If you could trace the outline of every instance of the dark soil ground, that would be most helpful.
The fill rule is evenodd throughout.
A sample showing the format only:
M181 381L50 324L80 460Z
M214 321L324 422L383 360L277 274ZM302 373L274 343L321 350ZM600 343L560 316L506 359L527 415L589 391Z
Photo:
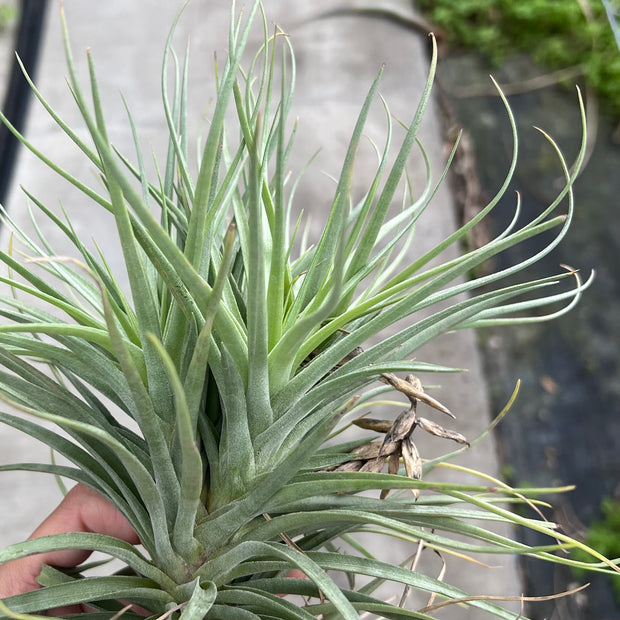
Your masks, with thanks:
M562 245L535 266L534 278L560 272L562 263L580 270L585 278L594 268L597 278L574 311L550 323L485 331L481 337L493 409L501 410L519 378L523 386L512 412L497 430L505 476L515 485L577 485L573 492L551 498L556 509L548 515L573 536L585 537L589 524L600 517L600 505L603 497L620 497L620 303L620 145L613 139L614 125L598 116L590 100L590 148L587 166L575 185L576 210L573 225ZM499 97L473 94L489 92L488 67L476 56L445 57L439 68L439 85L444 103L448 140L454 121L466 130L465 150L456 165L455 192L465 218L498 190L508 169L512 141L506 112ZM542 127L558 142L570 166L578 150L581 130L578 101L574 88L553 87L529 91L526 81L540 71L525 58L516 58L494 75L502 83L511 83L517 92L508 98L519 127L520 160L511 188L522 193L523 219L532 218L553 200L562 186L561 171L550 144L532 126ZM532 619L609 620L620 618L620 608L607 578L590 575L584 579L540 562L522 562L526 595L541 596L567 589L587 580L592 583L582 594L557 601L536 604L526 611ZM509 191L479 235L485 236L503 229L513 215L515 193ZM502 268L544 247L550 238L538 238L499 257L493 268ZM545 543L532 537L527 543Z

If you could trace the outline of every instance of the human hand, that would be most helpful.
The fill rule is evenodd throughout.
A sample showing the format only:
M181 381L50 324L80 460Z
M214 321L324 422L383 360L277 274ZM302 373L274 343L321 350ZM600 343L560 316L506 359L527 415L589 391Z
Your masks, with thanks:
M100 495L85 485L79 484L70 490L59 505L34 532L30 538L37 538L48 535L75 532L98 533L116 537L131 544L139 544L139 538L125 517ZM22 558L0 565L0 599L34 590L40 587L36 580L44 564L65 568L79 565L87 559L91 552L79 550L68 550L38 554ZM76 611L75 609L53 610L62 615Z
M85 485L79 484L70 490L59 505L32 534L29 538L36 538L48 535L75 532L86 532L103 534L113 536L131 544L139 544L139 538L124 516L100 495ZM40 554L29 556L0 565L0 599L34 590L41 587L36 581L44 564L64 568L77 566L86 560L91 552L84 550L68 550ZM82 611L81 605L50 610L49 615L61 616ZM301 579L306 577L300 570L294 569L289 573L288 577Z

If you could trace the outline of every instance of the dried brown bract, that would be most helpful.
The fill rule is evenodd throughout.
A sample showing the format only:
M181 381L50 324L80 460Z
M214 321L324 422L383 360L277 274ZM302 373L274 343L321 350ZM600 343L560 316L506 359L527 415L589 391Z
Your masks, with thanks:
M401 442L407 435L413 431L416 423L416 407L414 403L410 408L399 415L394 422L391 428L386 434L380 454L391 454L396 449L395 446Z
M443 439L448 439L464 445L469 445L466 438L458 432L449 430L432 421L417 415L417 405L421 402L453 418L454 416L447 407L425 393L421 382L416 376L408 375L404 380L392 373L383 373L380 380L390 385L409 399L410 407L402 411L394 421L362 417L352 423L363 429L385 434L383 442L373 441L356 448L351 453L351 460L331 469L335 471L349 472L353 471L378 472L383 470L387 461L389 474L398 475L401 458L407 477L412 479L421 480L423 473L422 459L412 437L417 426L430 434ZM381 499L386 498L390 490L382 490ZM414 494L418 496L419 492L415 489Z
M420 427L427 432L438 437L452 440L462 444L469 445L467 439L461 434L457 432L448 430L433 422L424 418L418 418L417 422Z
M381 380L385 383L387 383L409 398L412 403L419 401L424 403L448 415L453 418L455 417L448 408L424 392L422 385L419 379L412 375L408 375L405 380L401 379L392 373L382 373Z
M422 461L417 448L410 435L401 443L401 452L407 476L413 479L421 479L423 471L422 468Z
M352 422L353 424L363 429L382 433L386 433L392 428L393 422L389 420L384 420L368 418L360 418Z

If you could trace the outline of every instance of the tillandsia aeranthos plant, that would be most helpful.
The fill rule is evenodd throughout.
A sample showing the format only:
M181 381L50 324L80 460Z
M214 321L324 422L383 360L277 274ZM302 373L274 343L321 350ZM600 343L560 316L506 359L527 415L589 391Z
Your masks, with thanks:
M572 270L535 281L501 284L552 250L564 237L573 215L572 185L583 159L584 146L570 172L552 140L567 181L554 203L532 221L518 226L519 204L511 226L484 246L442 263L437 259L492 210L510 182L517 151L516 131L507 106L514 137L513 163L498 195L474 218L431 251L405 265L404 252L435 191L432 180L416 199L408 195L399 211L389 210L406 174L405 169L430 92L436 60L433 54L428 82L393 163L381 150L376 174L362 200L352 205L350 186L357 147L380 80L379 74L363 103L335 189L331 212L317 245L298 251L293 196L284 172L294 133L287 121L294 85L294 59L288 38L270 34L259 2L244 14L232 14L228 58L218 77L217 96L196 172L190 164L186 119L187 73L181 70L171 97L167 90L172 34L166 47L162 82L169 146L165 167L149 180L136 136L137 164L115 150L108 139L92 57L88 54L90 98L78 81L65 27L70 89L90 134L90 144L61 120L32 83L35 96L95 167L103 183L95 191L45 157L24 136L19 139L93 203L114 216L131 290L128 297L105 261L86 247L67 218L58 216L33 194L27 197L73 244L81 259L57 257L41 233L31 238L4 215L32 262L19 261L11 251L0 254L8 270L1 280L12 292L2 297L0 336L0 395L5 404L0 420L38 439L70 464L14 464L2 469L38 470L83 483L98 491L125 515L140 537L144 552L115 538L91 533L53 535L13 545L0 552L0 563L42 551L76 548L95 550L122 561L127 568L110 576L88 576L46 568L41 575L42 589L5 599L0 614L9 617L67 605L87 604L83 618L113 617L129 600L155 617L165 614L186 619L359 618L364 612L387 618L432 618L433 609L409 610L405 594L400 602L388 603L376 594L385 581L437 595L441 604L460 601L498 618L516 617L492 601L474 597L409 565L393 566L370 555L357 537L361 532L407 540L442 554L463 557L480 552L534 555L546 560L585 566L555 551L580 544L557 531L551 523L510 511L512 503L535 505L536 489L516 491L498 481L481 485L425 482L426 474L450 456L425 462L413 441L422 430L466 445L464 436L420 415L421 404L451 414L425 391L416 373L451 369L408 360L421 345L447 331L493 324L547 319L571 309L586 286ZM466 280L477 266L507 248L549 230L557 234L545 248L511 268ZM471 522L482 517L485 523L514 523L549 534L549 546L534 549ZM360 418L362 411L388 390L396 390L407 404L403 412L388 421ZM253 21L264 26L265 42L245 69L241 61ZM407 316L410 325L370 346L369 339ZM615 565L590 549L592 570L614 572ZM340 431L353 421L367 431L361 439L341 439ZM386 145L391 139L391 120L386 108ZM137 618L139 611L123 610L124 618ZM306 578L292 578L291 569L300 569Z

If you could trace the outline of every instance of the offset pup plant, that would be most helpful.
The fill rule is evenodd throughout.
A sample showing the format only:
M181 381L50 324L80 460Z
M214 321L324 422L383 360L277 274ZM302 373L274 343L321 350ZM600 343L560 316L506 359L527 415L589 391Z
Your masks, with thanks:
M71 241L81 259L57 257L36 225L33 239L4 216L30 260L19 260L11 250L0 255L7 268L1 279L9 291L1 299L0 362L1 421L40 440L70 464L20 463L1 468L41 471L89 485L125 514L141 539L143 551L109 536L87 533L54 535L13 545L0 552L0 563L42 551L80 548L99 551L124 563L125 569L109 576L84 576L87 566L68 573L47 566L41 574L42 589L8 598L0 606L0 617L16 617L66 605L86 604L85 618L171 617L234 620L380 617L429 619L434 609L457 601L498 618L515 618L495 601L473 596L417 568L422 548L467 559L479 552L534 555L541 559L613 573L615 565L538 517L521 517L522 508L536 508L538 489L515 490L481 473L481 485L427 482L426 475L451 457L425 461L413 442L422 430L466 445L454 424L448 429L423 416L421 403L451 414L425 391L416 374L451 369L409 360L420 346L447 331L503 323L545 320L571 309L587 285L571 270L539 280L515 283L514 276L552 250L565 235L573 215L572 185L583 159L585 138L575 166L569 170L552 140L567 181L554 203L524 226L518 220L486 245L444 262L434 260L492 211L509 184L517 154L515 125L507 107L514 138L513 164L498 195L476 217L412 264L403 259L435 191L430 176L421 197L406 195L397 213L392 205L406 178L406 164L430 93L436 59L433 55L428 82L393 163L387 163L392 120L386 108L386 143L365 196L353 205L350 187L356 152L381 76L369 87L336 186L330 215L316 245L299 251L293 189L286 181L286 166L294 131L287 122L294 86L294 57L287 37L271 36L259 2L243 16L231 18L228 58L218 77L217 96L196 172L190 162L191 140L186 127L187 73L182 69L171 94L164 94L164 117L170 133L165 167L149 179L136 137L137 163L117 152L109 142L92 57L88 53L89 99L78 80L65 29L70 88L90 134L90 144L63 122L32 83L36 97L97 170L102 185L94 190L48 159L21 135L20 141L92 202L114 216L131 290L128 298L103 257L89 250L69 222L26 191L29 200ZM510 268L468 280L475 268L505 249L549 230L556 235L546 248ZM368 533L414 544L419 552L396 567L374 557L361 546ZM547 547L537 549L493 533L495 523L524 526L550 535ZM395 390L407 406L388 421L360 417L386 392ZM264 27L265 43L245 68L241 61L253 21ZM406 599L412 589L437 597L425 609L411 610ZM402 587L402 601L387 602L377 591L387 581ZM407 316L408 326L370 346L369 339ZM591 562L579 562L556 551L578 546L590 554ZM367 431L361 440L340 436L352 421ZM172 34L166 46L162 83L167 86ZM292 578L291 569L300 569L306 578Z

